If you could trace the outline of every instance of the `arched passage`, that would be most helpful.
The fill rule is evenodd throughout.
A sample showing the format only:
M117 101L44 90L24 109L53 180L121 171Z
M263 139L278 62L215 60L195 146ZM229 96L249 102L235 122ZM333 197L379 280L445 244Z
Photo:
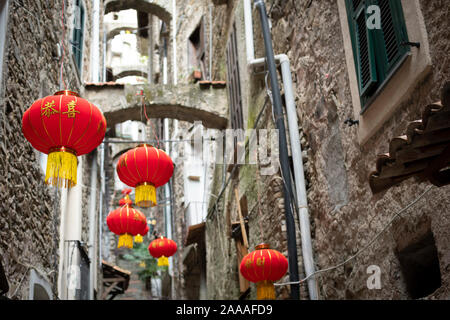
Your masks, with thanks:
M201 121L206 128L221 129L225 129L227 125L228 111L226 88L214 88L202 89L198 84L188 85L128 85L113 83L107 83L105 84L86 84L85 89L84 97L91 102L100 107L107 121L108 127L112 127L116 124L129 120L142 121L141 107L142 109L142 95L139 94L143 92L148 118L171 118L190 122Z
M121 67L118 71L114 70L115 71L119 73L114 73L114 80L130 76L139 76L145 78L147 78L147 72L144 68L144 66L140 67L141 66L132 66L128 68L124 67Z
M134 9L139 12L143 12L151 14L156 16L167 24L170 24L171 16L171 10L170 5L168 1L160 0L148 1L150 0L107 0L105 3L105 13L121 11L121 10Z

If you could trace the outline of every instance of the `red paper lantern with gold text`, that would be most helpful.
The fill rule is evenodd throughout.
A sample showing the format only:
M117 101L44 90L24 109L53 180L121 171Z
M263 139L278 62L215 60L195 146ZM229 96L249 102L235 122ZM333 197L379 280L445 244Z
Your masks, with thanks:
M244 278L257 284L257 300L275 300L275 291L273 282L282 278L286 272L288 267L288 261L281 253L275 250L272 250L268 244L261 244L255 247L256 250L246 255L242 260L240 266L240 271Z
M118 161L116 169L119 177L122 182L131 187L136 187L135 203L139 206L144 207L154 206L157 204L156 199L156 189L169 181L173 173L174 167L172 160L164 151L147 144L143 144L132 149L121 155Z
M106 220L108 227L113 233L119 235L118 248L123 247L133 248L133 236L143 233L147 225L146 216L141 212L131 206L132 202L128 195L131 190L129 189L122 192L126 194L124 199L120 200L121 207L109 213Z
M77 182L77 157L91 152L103 141L107 127L106 120L101 111L90 102L82 98L75 92L64 90L36 101L24 112L22 120L22 131L25 137L35 149L48 155L45 183L59 187L73 187Z
M174 254L177 250L177 244L173 240L163 237L156 239L151 242L148 248L149 252L153 257L158 258L158 266L169 266L168 258Z

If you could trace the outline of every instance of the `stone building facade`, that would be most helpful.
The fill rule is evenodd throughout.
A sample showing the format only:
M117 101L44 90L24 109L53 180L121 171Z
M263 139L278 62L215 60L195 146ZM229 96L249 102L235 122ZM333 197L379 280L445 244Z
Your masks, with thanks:
M64 6L62 1L2 1L2 48L0 98L1 135L2 139L0 170L2 173L0 182L2 206L0 211L1 219L0 255L10 289L7 295L10 299L49 299L68 298L61 285L63 277L61 270L66 274L67 270L61 269L63 259L67 254L65 233L61 220L67 207L60 203L64 192L44 184L46 157L34 149L21 133L22 114L36 100L66 88L78 92L82 97L84 92L83 83L89 80L92 66L90 62L91 39L92 3L88 1L65 1ZM88 219L89 205L92 193L90 189L92 155L79 157L79 163L83 162L82 170L78 171L78 181L82 188L80 205L82 214L80 242L87 250L89 223ZM77 65L74 56L75 48L74 28L84 31L80 58L82 63ZM61 76L61 59L64 59L62 80ZM98 202L99 194L94 192L94 201ZM83 6L81 19L77 9ZM64 11L64 35L62 25L62 17ZM75 295L80 298L82 294L78 291ZM60 40L64 38L64 49ZM95 179L100 180L99 174Z
M373 194L369 185L369 174L375 170L377 155L389 152L389 143L393 138L403 135L411 122L421 118L425 105L441 100L441 90L449 79L448 56L449 40L448 11L443 1L401 1L411 42L420 40L411 25L419 25L423 34L420 49L411 47L412 59L429 52L430 62L420 75L407 75L401 80L392 79L384 91L391 92L389 85L398 86L398 81L407 83L406 93L400 99L394 95L384 100L394 111L379 123L379 128L367 130L373 115L361 114L355 111L354 85L355 71L348 42L348 21L345 10L345 1L265 1L272 24L271 29L275 54L286 53L290 59L305 167L314 256L317 271L338 265L354 255L359 255L340 267L316 276L321 299L375 299L448 298L449 278L448 187L428 189L431 183L410 179L381 193ZM233 188L238 187L240 197L246 197L249 216L249 239L251 248L263 240L286 254L286 244L282 197L273 181L279 181L279 175L266 177L257 175L253 166L241 166L218 204L218 208L206 223L208 297L235 299L239 297L236 249L232 240L227 233L230 223L227 218L236 219L236 205ZM228 1L213 9L213 77L222 77L226 64L225 50L234 22L236 26L245 128L251 128L253 119L262 106L266 94L263 75L251 75L247 68L242 1ZM255 57L265 57L258 12L253 10ZM371 265L379 268L381 279L381 289L369 289L367 281L371 274ZM391 218L418 198L425 191L429 191L389 225ZM417 289L411 282L434 282L434 287ZM421 273L414 266L421 263L428 264L432 271ZM405 65L397 73L420 67L416 61ZM221 191L221 175L217 172L214 195ZM271 127L273 123L269 112L260 127ZM298 244L299 272L303 274L301 248ZM301 283L301 299L307 299L306 283ZM349 126L346 119L359 120L361 125ZM384 232L368 247L364 247L385 228ZM417 248L428 252L428 257L421 256ZM261 187L258 200L255 179ZM284 286L279 293L281 297L287 297ZM257 213L258 202L262 206L261 215Z

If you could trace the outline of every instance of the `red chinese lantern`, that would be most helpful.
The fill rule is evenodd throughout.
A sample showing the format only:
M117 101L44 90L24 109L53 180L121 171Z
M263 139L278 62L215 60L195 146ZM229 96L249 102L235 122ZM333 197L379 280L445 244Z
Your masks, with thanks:
M172 240L164 237L156 239L151 242L148 248L149 252L153 257L158 258L158 266L169 266L168 258L174 254L177 250L177 244Z
M255 247L256 250L246 255L242 260L240 266L240 271L244 278L257 284L257 300L275 300L275 290L273 282L282 278L286 272L288 267L288 261L281 253L275 250L269 249L271 247L267 244L261 244Z
M64 90L36 101L25 112L22 119L22 131L25 137L35 149L48 155L45 183L51 185L61 187L73 187L77 182L77 157L91 152L103 141L107 127L106 120L100 110L90 102L82 98L75 92Z
M118 161L116 169L120 180L130 187L136 187L135 203L139 206L143 207L156 206L156 189L169 181L173 173L174 167L172 160L164 151L147 144L143 144L122 154Z
M146 216L141 212L133 208L131 204L132 202L128 195L131 190L129 189L122 192L126 194L125 198L120 200L119 202L122 206L119 208L110 212L107 217L106 221L109 229L115 234L119 235L118 248L123 247L133 248L133 236L137 236L138 234L143 233L147 225Z

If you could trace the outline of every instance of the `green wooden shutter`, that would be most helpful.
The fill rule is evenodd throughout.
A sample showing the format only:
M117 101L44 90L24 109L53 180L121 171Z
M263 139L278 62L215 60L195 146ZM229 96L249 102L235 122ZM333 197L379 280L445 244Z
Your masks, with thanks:
M408 38L401 0L346 0L347 13L358 80L362 109L364 112L372 96L388 81L390 77L404 60L405 55L409 54L410 48L401 44L408 41ZM372 5L379 5L381 17L381 29L368 30L367 25L367 8Z
M379 5L381 12L381 31L375 31L377 38L377 46L379 49L377 53L380 73L380 80L382 82L388 77L401 61L404 56L410 52L410 47L401 45L404 42L408 42L408 37L401 2L400 0L377 0L377 4Z
M357 73L359 86L360 97L369 96L378 82L378 79L376 67L375 42L372 34L367 27L367 7L370 1L364 0L346 0L347 6L350 30L351 35Z

